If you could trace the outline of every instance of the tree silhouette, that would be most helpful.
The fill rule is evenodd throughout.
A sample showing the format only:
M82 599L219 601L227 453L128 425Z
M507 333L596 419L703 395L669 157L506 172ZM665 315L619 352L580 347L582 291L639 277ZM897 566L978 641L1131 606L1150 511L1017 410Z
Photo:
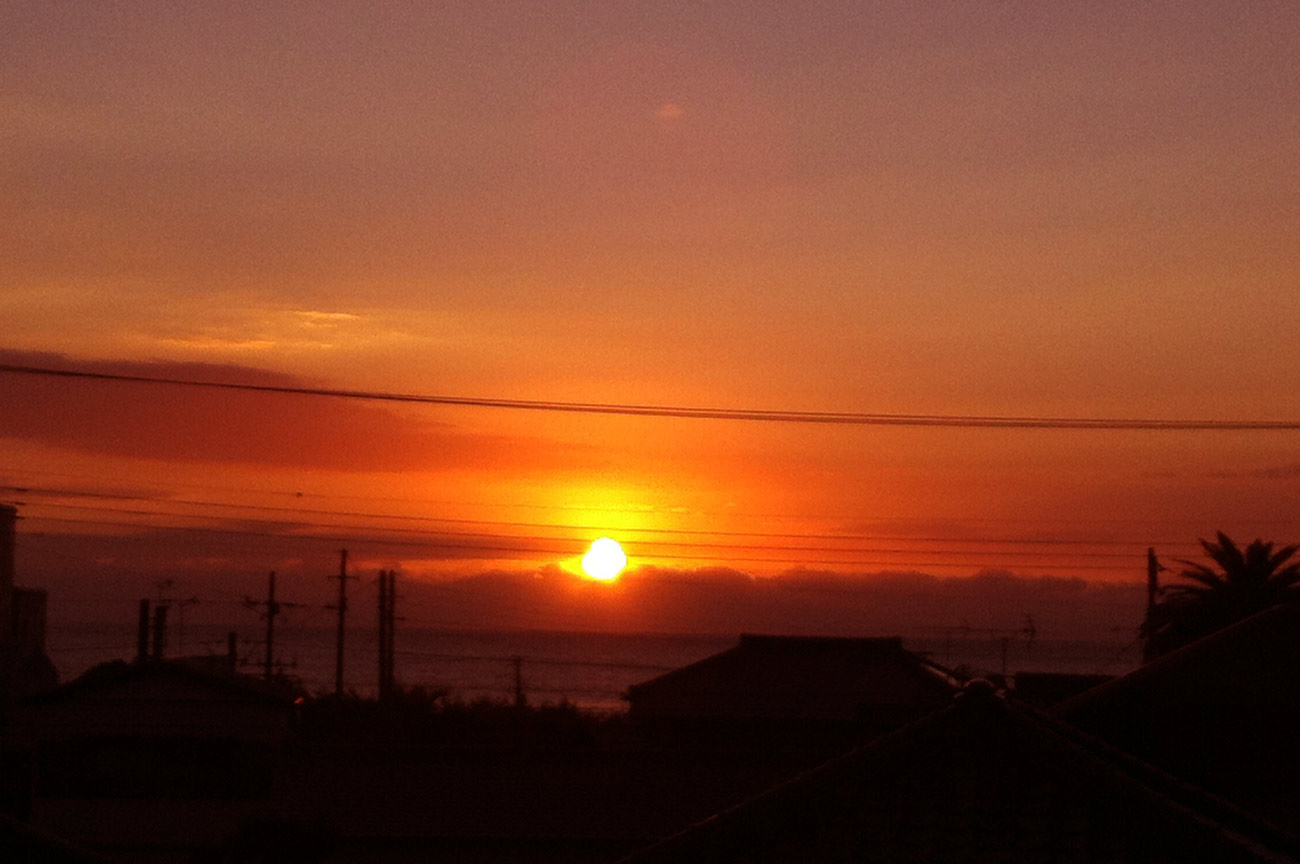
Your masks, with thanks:
M1274 550L1274 544L1257 539L1242 550L1220 530L1216 542L1198 541L1217 568L1185 560L1177 561L1186 567L1179 575L1191 584L1175 584L1162 589L1162 596L1150 609L1142 630L1146 641L1144 655L1148 661L1217 631L1230 624L1283 602L1300 600L1300 562L1287 563L1300 547L1290 545Z

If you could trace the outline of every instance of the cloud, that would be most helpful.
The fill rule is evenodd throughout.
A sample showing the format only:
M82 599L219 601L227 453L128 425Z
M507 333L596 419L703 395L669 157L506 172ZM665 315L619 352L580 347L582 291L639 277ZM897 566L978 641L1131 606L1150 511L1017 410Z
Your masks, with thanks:
M769 578L755 578L740 568L634 568L609 585L580 578L557 566L464 570L454 556L467 553L465 537L428 530L415 539L362 529L316 530L289 517L278 522L232 522L218 530L142 529L90 535L35 518L19 525L18 583L51 591L51 619L64 622L129 619L136 598L150 595L157 579L173 578L181 591L205 601L186 615L219 624L231 612L217 601L260 595L267 570L277 570L282 598L319 607L333 601L329 572L336 572L339 547L348 547L362 593L380 566L401 571L404 626L467 630L552 630L735 635L744 632L817 635L934 638L951 633L977 639L1022 632L1031 621L1039 639L1126 641L1135 638L1145 599L1144 585L1095 583L1079 579L986 572L963 578L940 578L930 573L885 571L866 573L795 570ZM531 543L523 537L492 540L502 560ZM446 556L438 569L439 548Z
M0 373L0 436L21 439L57 448L99 454L192 463L238 463L352 471L439 471L563 465L577 461L583 449L577 445L561 445L530 437L483 434L410 415L401 415L364 401L124 382L112 382ZM57 354L0 350L0 364L71 369L119 375L201 380L222 383L295 387L310 383L289 375L242 365L174 362L76 361Z
M1233 472L1225 471L1208 472L1205 476L1215 480L1226 479L1231 480L1248 479L1289 480L1300 478L1300 463L1287 464L1270 466L1254 469Z
M468 579L411 586L432 626L499 629L532 628L596 631L725 634L745 632L854 636L923 636L948 631L973 633L1020 632L1031 620L1039 638L1121 640L1135 636L1144 598L1141 585L1109 585L1076 579L988 573L966 578L941 579L927 573L823 574L800 573L758 580L739 570L676 570L669 568L640 568L629 571L614 584L595 584L554 571L482 574Z
M200 305L202 315L196 314L193 301L144 328L143 338L146 344L203 354L208 357L219 356L223 352L241 353L274 351L280 354L292 352L315 353L382 344L398 344L411 341L411 335L393 327L395 323L353 313L315 309L277 308L256 304L248 305L237 298L219 297L205 299Z

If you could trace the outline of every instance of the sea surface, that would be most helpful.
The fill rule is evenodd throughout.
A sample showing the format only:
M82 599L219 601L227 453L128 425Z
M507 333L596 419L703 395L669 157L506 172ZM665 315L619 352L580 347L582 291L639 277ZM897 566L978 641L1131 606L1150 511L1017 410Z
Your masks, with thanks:
M683 635L555 632L545 631L486 632L407 629L395 633L395 675L400 685L446 691L451 699L511 701L519 688L531 705L566 701L591 710L620 711L627 706L622 697L628 687L735 646L738 635ZM1012 674L1023 671L1121 674L1137 667L1141 654L1136 642L1041 640L957 633L942 637L904 638L904 645L949 668L962 667L974 674ZM131 659L135 653L135 627L101 623L51 625L47 637L48 651L65 682L101 662ZM276 671L300 680L310 693L332 692L335 683L336 629L328 627L286 627L275 636ZM365 697L375 694L378 669L376 632L360 630L344 634L344 687ZM168 634L167 656L228 656L228 628L195 625ZM264 634L241 631L236 634L236 653L243 672L261 675L265 659Z

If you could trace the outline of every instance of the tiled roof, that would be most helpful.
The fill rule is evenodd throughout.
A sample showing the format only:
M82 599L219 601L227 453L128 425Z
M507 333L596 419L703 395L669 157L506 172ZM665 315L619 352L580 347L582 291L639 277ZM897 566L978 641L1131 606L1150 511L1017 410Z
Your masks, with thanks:
M7 815L0 813L0 857L9 864L109 864L109 859L98 854L77 847L17 821Z
M914 654L903 649L900 639L835 638L743 635L736 647L628 689L633 713L688 717L754 717L852 719L863 709L930 709L946 703L953 693L951 684Z
M75 680L48 691L30 697L27 701L34 705L55 703L86 697L136 682L147 681L175 681L221 694L233 700L261 703L274 707L291 708L291 699L265 685L259 680L240 675L219 674L182 661L131 663L115 661L92 668Z
M631 862L776 862L780 861L929 862L1136 862L1287 862L1296 860L1286 842L1239 812L1111 751L1108 747L1023 706L1008 704L981 681L945 708L624 860Z
M1285 605L1272 608L1162 657L1128 675L1095 688L1057 706L1052 713L1126 751L1255 812L1300 835L1300 643L1300 607Z

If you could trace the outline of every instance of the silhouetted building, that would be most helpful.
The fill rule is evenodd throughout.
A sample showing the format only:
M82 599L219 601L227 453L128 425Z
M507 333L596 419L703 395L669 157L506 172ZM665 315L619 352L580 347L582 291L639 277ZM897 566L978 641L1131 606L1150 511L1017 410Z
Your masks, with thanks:
M1048 708L1100 685L1112 680L1114 676L1099 674L1064 673L1054 672L1019 672L1013 675L1011 693L1016 699L1038 708Z
M1053 713L1132 754L1245 807L1300 835L1300 688L1296 674L1300 666L1300 608L1284 604L1258 614L1153 661L1135 671L1064 702Z
M0 504L0 719L7 704L15 698L53 686L57 683L57 672L45 651L47 594L43 591L15 587L15 560L17 508Z
M6 864L110 864L109 859L45 834L0 813L0 845Z
M629 688L627 695L631 719L657 734L680 735L714 734L722 740L742 740L751 735L793 743L810 738L860 741L890 730L948 703L955 689L950 679L924 659L904 649L900 638L841 638L745 635L734 648Z
M207 673L182 663L156 662L129 664L119 661L98 666L67 685L28 698L13 709L12 739L30 755L29 822L37 828L113 855L127 848L179 854L195 848L216 846L250 815L270 807L283 747L294 729L294 703L262 689L258 682Z
M819 767L626 859L627 864L822 861L888 862L995 861L1004 864L1052 861L1107 862L1295 862L1293 841L1243 813L1031 709L1005 701L984 681L969 686L950 706Z
M609 862L759 792L798 771L743 754L593 746L548 746L440 747L435 739L422 746L314 746L299 743L279 796L279 812L303 824L323 820L336 832L339 846L366 861L493 862L548 862L570 864Z

